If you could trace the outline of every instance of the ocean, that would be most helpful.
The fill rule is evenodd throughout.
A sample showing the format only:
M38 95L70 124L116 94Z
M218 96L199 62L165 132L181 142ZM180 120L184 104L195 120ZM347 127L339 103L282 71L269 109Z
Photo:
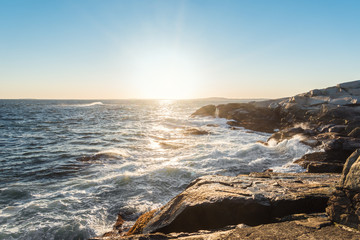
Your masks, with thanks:
M240 101L215 99L215 100L18 100L0 100L0 239L85 239L99 235L111 230L119 212L126 221L125 227L129 227L139 215L147 211L161 206L183 190L193 180L201 175L217 174L234 176L255 171L262 171L270 168L280 172L298 172L303 170L292 162L313 150L300 143L299 137L284 141L278 144L271 142L266 146L256 141L266 141L271 134L251 131L241 128L234 130L227 125L225 119L204 117L189 117L195 110L207 104L220 104L230 102L246 102Z

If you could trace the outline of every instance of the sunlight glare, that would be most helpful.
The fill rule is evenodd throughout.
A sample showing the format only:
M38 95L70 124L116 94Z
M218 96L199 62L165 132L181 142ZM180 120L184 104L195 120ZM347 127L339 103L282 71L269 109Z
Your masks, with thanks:
M137 57L134 66L133 79L137 84L137 90L143 99L179 99L194 98L197 86L200 79L200 71L195 57L186 54L179 50L168 48L158 48L153 50L144 51L141 55Z

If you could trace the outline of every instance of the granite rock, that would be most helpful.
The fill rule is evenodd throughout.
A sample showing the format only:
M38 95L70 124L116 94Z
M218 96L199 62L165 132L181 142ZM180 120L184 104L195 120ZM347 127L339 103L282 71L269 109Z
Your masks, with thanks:
M266 240L271 239L284 240L293 239L302 240L306 239L329 240L333 240L346 239L350 240L355 239L359 239L359 233L355 231L349 231L336 226L332 225L326 216L322 214L300 214L289 216L287 220L275 223L260 225L252 227L242 224L229 226L225 228L214 230L202 230L191 233L179 232L181 233L171 233L167 234L161 233L141 234L123 237L119 236L115 237L113 236L105 238L94 238L94 240L159 240L173 239L188 240L220 240L218 239L233 240L245 239L252 240Z
M346 153L344 157L340 161L335 163L317 162L310 163L305 166L308 171L319 172L325 172L332 171L339 172L347 157L355 150L360 147L360 80L351 82L342 83L335 86L323 89L316 89L287 98L245 103L231 103L214 106L208 116L215 116L213 112L218 112L217 116L224 118L229 119L228 124L234 127L243 127L250 130L273 133L269 140L282 141L298 135L302 138L303 143L315 148L315 151L323 150L331 152L342 151ZM205 109L210 108L207 105L194 113L193 116L199 115L204 117ZM281 130L276 132L275 129Z
M360 150L356 150L347 160L344 166L341 178L336 190L330 198L328 204L326 211L329 216L331 220L337 223L360 230Z
M162 232L160 233L183 232L194 232L200 230L208 230L221 228L227 226L241 223L252 226L274 222L277 218L296 213L304 213L321 212L325 210L327 200L334 189L334 183L339 179L339 175L333 174L286 174L268 172L264 173L253 173L249 175L241 175L234 177L210 175L201 177L195 180L181 193L174 198L160 209L156 211L152 217L139 232L145 233Z

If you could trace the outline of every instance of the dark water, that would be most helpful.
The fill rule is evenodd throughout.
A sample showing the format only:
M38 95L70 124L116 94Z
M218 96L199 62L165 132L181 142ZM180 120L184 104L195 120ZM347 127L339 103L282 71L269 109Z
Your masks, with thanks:
M218 104L222 101L170 101L162 100L74 101L0 100L0 239L83 239L102 234L111 229L118 212L126 219L128 227L143 212L161 206L186 187L189 182L199 176L207 174L217 174L234 175L251 171L260 171L271 167L279 171L299 171L291 162L310 150L295 139L266 147L255 142L259 140L266 141L268 134L229 129L224 119L202 118L189 118L190 114L200 107L210 103ZM210 134L198 135L190 134L194 129L208 131Z

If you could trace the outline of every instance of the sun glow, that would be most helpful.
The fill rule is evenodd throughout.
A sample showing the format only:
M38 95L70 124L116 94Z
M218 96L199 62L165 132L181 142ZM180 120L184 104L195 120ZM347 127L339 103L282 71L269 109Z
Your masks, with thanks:
M133 67L131 75L132 80L136 83L136 90L142 98L159 99L179 99L194 98L197 91L198 84L202 77L201 72L197 58L178 49L174 49L161 47L155 49L139 52L138 56L134 59Z

